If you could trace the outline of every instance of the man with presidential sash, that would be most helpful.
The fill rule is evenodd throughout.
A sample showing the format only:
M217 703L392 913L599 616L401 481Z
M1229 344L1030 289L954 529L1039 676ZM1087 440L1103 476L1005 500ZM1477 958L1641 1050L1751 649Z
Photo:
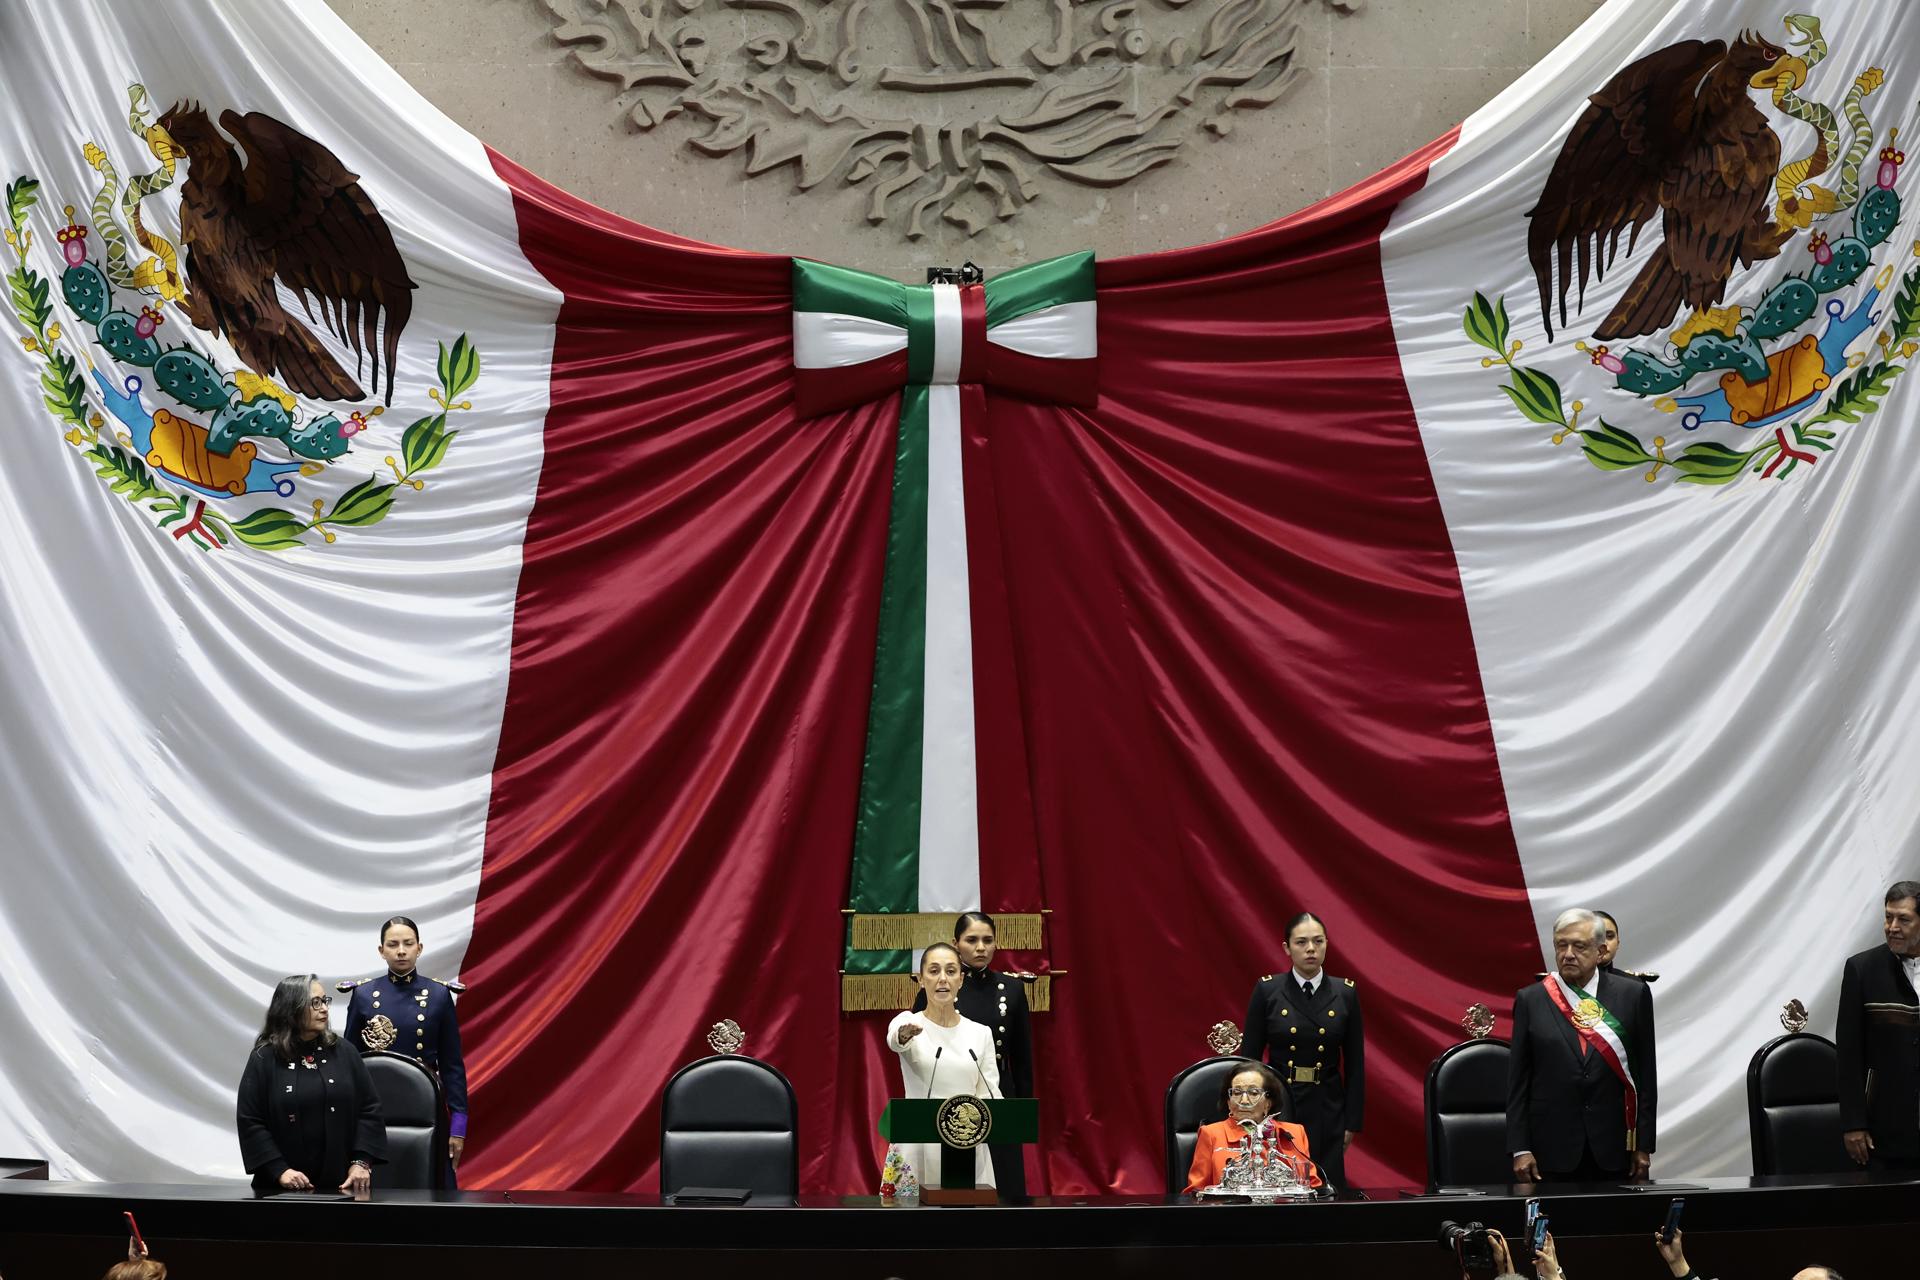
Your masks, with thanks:
M1563 913L1554 923L1555 970L1515 996L1508 1087L1507 1130L1516 1181L1598 1181L1647 1177L1654 1145L1657 1090L1654 1013L1650 986L1601 970L1602 923L1593 912L1577 908Z

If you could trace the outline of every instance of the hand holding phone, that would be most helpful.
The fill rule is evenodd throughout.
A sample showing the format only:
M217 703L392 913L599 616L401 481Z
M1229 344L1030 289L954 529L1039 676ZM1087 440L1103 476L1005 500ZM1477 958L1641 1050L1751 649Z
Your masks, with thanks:
M1671 1244L1679 1229L1685 1202L1683 1198L1674 1198L1670 1203L1666 1220L1661 1232L1662 1243Z
M122 1211L129 1229L130 1235L128 1249L128 1261L138 1261L148 1256L148 1248L141 1234L131 1211Z

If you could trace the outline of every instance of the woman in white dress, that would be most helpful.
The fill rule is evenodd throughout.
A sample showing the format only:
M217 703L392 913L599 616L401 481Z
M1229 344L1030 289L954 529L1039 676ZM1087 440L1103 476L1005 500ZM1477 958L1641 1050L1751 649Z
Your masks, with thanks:
M928 1001L924 1012L901 1012L888 1024L886 1044L900 1059L904 1083L901 1096L909 1098L943 1098L962 1093L994 1098L1002 1097L991 1028L961 1017L955 1003L962 986L961 960L955 946L942 942L929 946L923 954L916 978ZM941 1186L940 1144L895 1143L923 1188ZM985 1145L973 1149L976 1188L996 1186Z

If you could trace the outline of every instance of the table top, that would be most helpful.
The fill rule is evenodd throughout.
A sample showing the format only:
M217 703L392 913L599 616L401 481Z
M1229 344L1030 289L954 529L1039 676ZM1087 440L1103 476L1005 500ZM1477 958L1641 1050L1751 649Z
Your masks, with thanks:
M1478 1220L1512 1234L1522 1230L1525 1199L1535 1194L1547 1203L1557 1236L1650 1232L1662 1223L1672 1196L1686 1196L1688 1231L1920 1222L1913 1176L1862 1172L1849 1174L1657 1181L1632 1189L1615 1182L1538 1188L1494 1185L1434 1194L1394 1187L1353 1191L1329 1200L1268 1205L1147 1195L1049 1196L1014 1204L947 1208L884 1204L875 1196L807 1196L681 1207L658 1195L549 1191L456 1191L376 1190L362 1203L335 1196L291 1195L256 1198L245 1183L136 1184L62 1181L0 1181L0 1233L117 1234L122 1210L133 1209L148 1237L280 1238L507 1245L564 1238L579 1246L738 1249L844 1247L851 1233L872 1247L918 1248L930 1238L924 1212L961 1212L995 1219L978 1225L1004 1247L1098 1247L1134 1240L1144 1244L1431 1240L1442 1219ZM758 1224L750 1233L717 1225L712 1213L753 1213Z

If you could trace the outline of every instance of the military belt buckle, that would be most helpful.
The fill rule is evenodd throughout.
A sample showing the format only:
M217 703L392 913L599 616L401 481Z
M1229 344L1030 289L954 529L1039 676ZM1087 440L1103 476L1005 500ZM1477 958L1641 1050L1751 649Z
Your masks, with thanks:
M1319 1082L1321 1068L1316 1067L1292 1067L1291 1081L1295 1083L1305 1083L1314 1084Z

